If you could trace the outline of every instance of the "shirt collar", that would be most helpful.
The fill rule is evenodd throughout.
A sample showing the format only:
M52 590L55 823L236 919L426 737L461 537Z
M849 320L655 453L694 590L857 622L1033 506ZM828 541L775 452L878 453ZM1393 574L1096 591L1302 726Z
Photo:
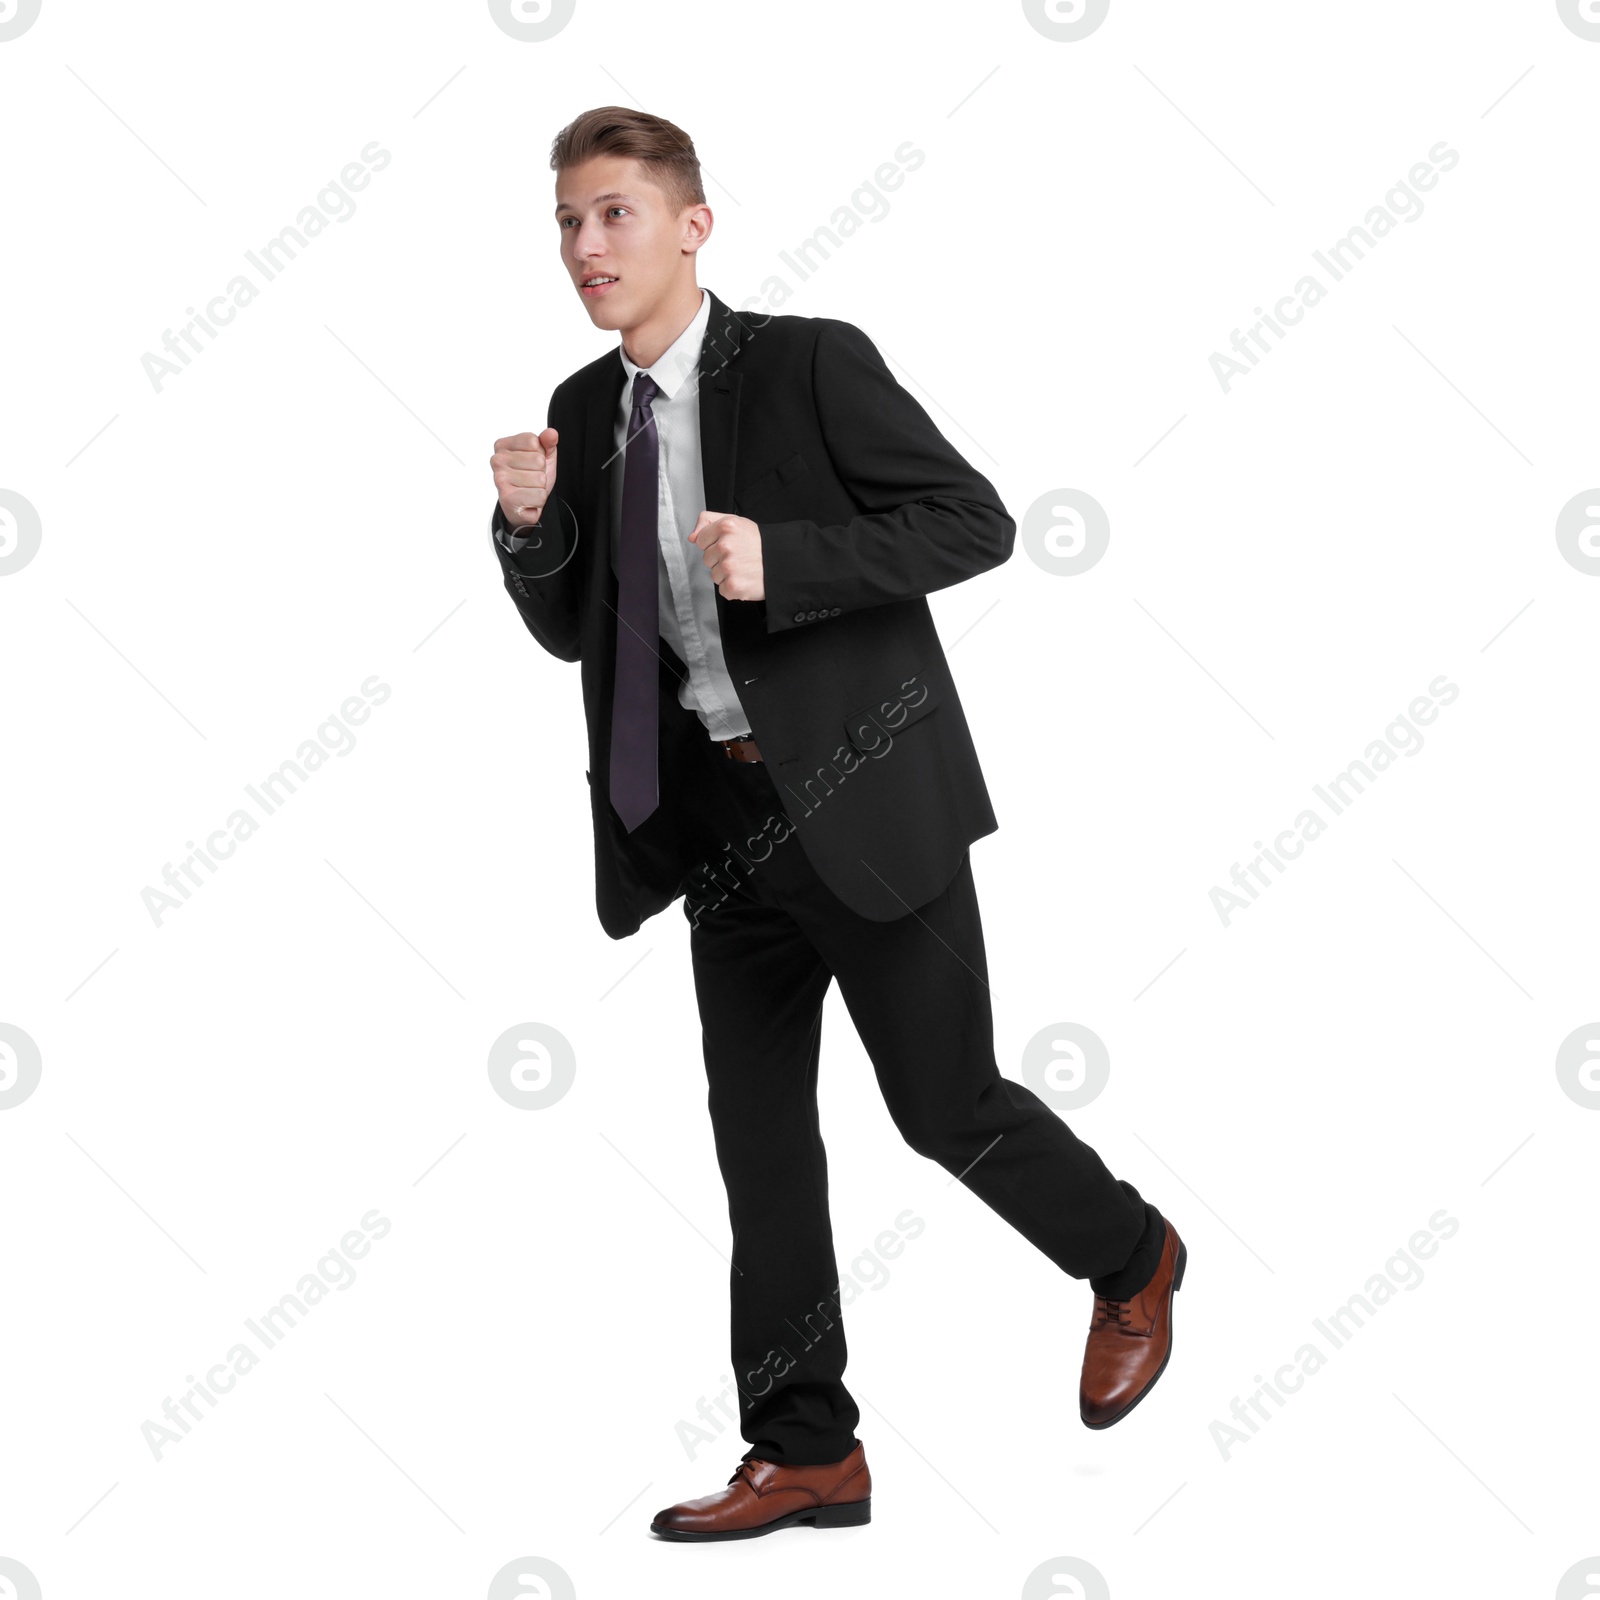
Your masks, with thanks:
M620 343L618 347L625 370L628 388L626 392L631 394L632 381L639 371L647 370L664 396L672 399L684 382L697 371L710 310L710 295L702 286L700 306L694 318L674 342L650 368L642 369L628 358Z

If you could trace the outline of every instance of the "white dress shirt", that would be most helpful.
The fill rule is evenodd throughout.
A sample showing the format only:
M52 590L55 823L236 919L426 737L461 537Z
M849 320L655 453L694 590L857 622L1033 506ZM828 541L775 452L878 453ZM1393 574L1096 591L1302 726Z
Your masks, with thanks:
M626 445L634 379L645 369L659 387L651 405L658 432L658 630L689 669L679 688L679 705L697 713L711 739L747 737L752 727L741 706L722 652L714 582L698 548L688 542L704 504L697 369L710 310L710 297L702 288L700 308L685 330L650 368L641 369L617 346L626 374L615 419L613 444L619 454ZM617 469L610 511L620 529L623 473ZM528 541L508 532L501 540L513 554Z

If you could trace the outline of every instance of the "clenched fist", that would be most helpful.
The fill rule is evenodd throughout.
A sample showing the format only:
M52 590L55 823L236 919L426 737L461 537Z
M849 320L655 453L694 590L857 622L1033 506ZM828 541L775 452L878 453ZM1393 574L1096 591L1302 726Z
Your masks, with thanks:
M700 513L696 527L689 537L698 548L716 586L725 599L751 601L764 599L764 571L759 524L745 517L706 510Z
M526 432L497 440L490 462L505 522L512 527L534 526L540 522L547 498L553 490L556 478L558 431L548 427L540 433Z

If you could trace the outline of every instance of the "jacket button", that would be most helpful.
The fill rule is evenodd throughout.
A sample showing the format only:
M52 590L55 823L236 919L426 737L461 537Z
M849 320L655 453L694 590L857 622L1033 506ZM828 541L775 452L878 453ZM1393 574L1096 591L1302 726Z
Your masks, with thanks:
M796 613L793 620L798 623L806 620L805 615L802 611L801 613Z
M834 607L829 615L836 616L841 614L841 608L837 607Z

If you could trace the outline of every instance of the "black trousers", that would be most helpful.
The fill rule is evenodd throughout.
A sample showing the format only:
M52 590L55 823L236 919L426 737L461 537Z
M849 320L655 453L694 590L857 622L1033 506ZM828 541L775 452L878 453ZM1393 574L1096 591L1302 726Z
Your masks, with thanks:
M939 896L896 921L876 924L851 911L816 877L788 823L766 764L735 762L702 736L703 762L680 791L666 798L705 866L692 874L685 897L716 1152L727 1193L733 1245L730 1279L733 1376L748 1456L797 1465L839 1461L855 1446L859 1411L842 1380L847 1354L828 1204L827 1167L816 1099L824 995L835 980L874 1070L891 1117L910 1147L951 1172L1067 1274L1114 1298L1129 1298L1153 1277L1165 1236L1162 1217L1027 1087L1001 1076L994 1058L990 998L979 911L968 857Z

